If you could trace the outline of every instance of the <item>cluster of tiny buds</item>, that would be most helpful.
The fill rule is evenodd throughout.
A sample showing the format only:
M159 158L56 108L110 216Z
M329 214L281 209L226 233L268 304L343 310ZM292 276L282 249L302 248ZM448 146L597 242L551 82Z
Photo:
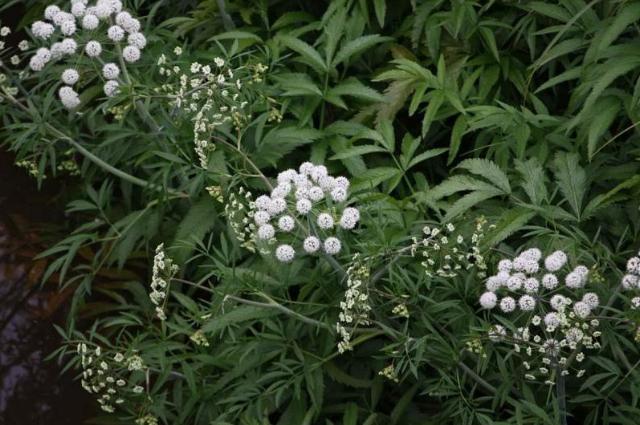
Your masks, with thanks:
M340 302L340 308L339 319L336 325L336 330L341 339L338 343L338 350L340 354L352 349L351 340L353 332L358 325L369 325L369 314L371 307L369 303L368 286L370 271L365 262L361 259L359 254L354 254L350 267L346 270L347 280L347 290L345 291L344 300Z
M220 57L215 57L211 64L202 64L198 62L187 63L186 68L183 60L171 65L167 56L162 54L158 60L159 72L164 78L165 83L155 91L166 94L175 111L180 110L184 112L193 123L193 127L195 151L198 157L201 167L207 168L209 160L208 153L215 149L215 144L211 143L211 134L220 127L230 122L236 129L240 129L249 118L249 113L245 111L248 104L247 97L243 91L248 78L245 72L240 72L242 68L232 68L226 60ZM174 51L177 57L183 54L182 49L178 46Z
M487 221L482 216L476 220L475 230L469 239L461 233L454 233L457 229L451 222L441 227L424 226L423 231L424 236L419 239L414 237L411 247L411 255L423 257L422 265L427 276L436 276L449 278L456 277L460 271L476 268L478 272L478 277L482 278L486 276L487 265L480 249L480 244L485 235L484 230ZM495 224L488 227L495 228Z
M255 213L255 204L253 200L251 192L247 191L241 186L237 193L233 192L229 192L228 199L225 205L225 213L229 224L236 238L236 240L240 242L241 246L254 253L256 249L254 238L254 234L256 227L253 221Z
M277 178L278 185L272 189L270 196L262 195L255 200L256 211L253 217L257 227L256 236L259 241L275 243L277 231L284 236L300 232L303 239L302 248L308 254L314 254L322 251L329 255L337 255L342 250L342 241L335 236L326 235L336 228L351 230L355 228L360 219L359 210L353 207L343 207L348 198L349 180L344 177L333 177L329 175L326 166L305 162L299 167L299 171L290 169L280 173ZM289 244L281 244L276 248L275 255L278 260L286 263L294 260L296 250ZM321 233L327 236L323 241L320 237Z
M23 52L29 49L29 42L25 40L20 41L17 46L19 52L16 52L14 46L6 43L4 38L11 34L11 29L6 26L0 26L0 68L5 68L9 73L0 72L0 102L4 100L3 94L13 97L17 95L19 91L18 87L12 84L13 82L11 77L12 71L8 65L14 66L18 66L21 61L20 52ZM20 71L18 74L18 79L22 79L24 77L25 71ZM8 57L8 64L4 62L4 58Z
M622 288L626 291L634 291L637 293L640 289L640 252L638 252L637 256L632 257L627 261L626 268L626 272L621 281ZM634 296L631 300L631 310L640 310L640 296Z
M80 363L83 369L81 383L82 387L89 393L99 396L97 400L102 410L108 413L114 413L115 407L125 402L126 395L143 393L144 388L131 379L125 379L122 374L143 370L144 366L142 359L135 353L127 357L118 351L112 357L102 350L100 346L91 349L86 342L79 342L75 350L80 357Z
M166 254L164 250L164 244L160 243L156 248L153 262L151 286L150 300L155 306L156 317L161 320L166 320L165 308L170 282L173 277L178 271L178 266L174 264L172 260Z
M141 24L128 12L124 11L121 0L98 0L95 5L88 5L88 0L71 0L71 11L67 12L54 5L47 6L44 13L45 21L35 21L31 27L32 34L37 38L50 40L58 30L64 39L55 42L48 48L39 48L30 60L30 68L34 71L40 71L51 61L55 61L76 54L83 42L85 46L82 50L87 57L97 59L103 52L103 45L100 41L93 39L84 42L80 34L81 30L90 34L90 39L97 35L96 31L104 21L107 26L106 35L110 41L118 45L116 54L129 64L138 61L147 42L146 37L140 32ZM61 101L66 108L71 109L77 108L80 103L79 93L73 88L80 80L80 72L74 68L66 68L60 76L64 86L60 88L58 93ZM102 76L106 81L102 89L107 97L112 97L118 93L120 84L119 78L121 70L113 61L102 65ZM121 49L119 44L124 42L126 37L127 45Z

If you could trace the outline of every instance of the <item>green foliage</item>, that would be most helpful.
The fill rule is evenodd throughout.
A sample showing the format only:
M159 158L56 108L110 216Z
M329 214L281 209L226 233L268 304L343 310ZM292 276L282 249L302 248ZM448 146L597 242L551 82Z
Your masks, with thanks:
M637 127L640 117L640 54L637 30L640 8L635 2L570 0L550 1L333 0L325 2L231 0L195 2L128 2L146 21L144 27L149 43L140 65L129 68L132 81L115 98L103 99L96 81L87 82L81 114L63 110L56 96L60 65L24 79L4 69L12 84L20 84L19 108L4 93L0 108L2 142L21 161L30 161L40 182L62 175L61 162L72 161L81 177L69 176L68 234L40 255L52 258L44 280L55 279L75 293L67 328L59 331L73 344L56 353L72 367L80 367L74 344L83 338L111 353L141 354L149 377L133 374L130 381L145 386L144 395L127 399L119 413L100 418L101 423L126 423L149 414L168 424L562 424L555 393L540 382L525 381L520 357L481 338L488 329L487 315L477 308L485 282L472 270L448 279L427 274L420 258L409 256L412 238L422 238L422 227L454 223L466 240L471 240L478 222L489 222L478 248L493 274L495 260L526 246L570 251L602 279L599 295L615 293L605 313L617 318L604 324L602 349L589 364L585 379L567 378L568 423L633 425L640 412L639 346L633 334L640 318L628 315L626 295L615 292L625 260L639 247L640 144ZM309 160L327 165L332 174L350 176L352 200L361 209L361 226L351 235L343 234L343 253L333 262L324 257L302 257L285 266L238 236L228 210L242 186L258 197L274 183L277 173ZM241 126L229 121L212 130L204 168L194 150L194 119L156 90L168 81L157 61L163 53L181 67L196 61L208 65L218 56L247 81L242 93L248 104ZM369 262L371 322L353 332L353 352L338 354L335 328L346 288L345 273L357 252ZM170 284L166 321L158 321L147 295L153 248L162 242L182 271ZM41 12L41 2L14 2ZM178 44L185 50L181 57L171 52Z

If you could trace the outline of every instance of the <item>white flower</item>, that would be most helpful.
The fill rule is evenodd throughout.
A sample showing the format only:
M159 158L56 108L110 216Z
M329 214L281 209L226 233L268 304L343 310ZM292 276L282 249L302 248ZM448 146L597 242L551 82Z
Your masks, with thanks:
M598 295L592 292L590 292L583 295L582 302L583 302L588 305L591 309L598 307L599 303L599 299Z
M559 314L555 312L551 312L547 314L546 314L544 318L544 322L547 327L550 328L554 329L559 326L561 322Z
M147 43L147 41L145 37L142 33L138 32L129 35L127 40L129 45L135 46L136 47L141 50L145 48Z
M274 237L275 235L275 230L273 226L269 224L262 224L258 229L258 238L262 240L268 240Z
M50 5L45 8L44 15L44 17L48 20L52 21L55 17L61 10L58 6L54 5Z
M134 33L139 32L141 27L140 22L136 19L132 18L123 23L122 27L129 33Z
M260 226L268 223L271 218L271 216L265 211L260 210L262 211L257 211L254 215L254 220L257 225Z
M331 198L336 202L344 202L347 198L348 194L346 189L341 187L335 187L331 192Z
M36 71L41 71L47 63L42 57L36 55L32 57L31 57L29 65L32 70L38 72Z
M318 215L317 222L318 226L322 229L327 230L333 228L334 224L334 222L333 218L330 214L326 213L322 213Z
M268 209L271 202L271 198L265 195L262 195L255 199L255 205L258 210L266 210Z
M309 188L309 195L308 195L311 200L315 202L322 200L324 197L324 193L320 187L316 186Z
M509 272L512 270L513 266L512 260L504 259L498 262L498 270L502 272Z
M556 288L558 284L558 280L556 276L552 273L548 273L543 276L542 281L542 285L547 289L552 289Z
M528 260L532 261L537 262L541 259L542 253L539 248L531 248L521 253L520 256Z
M79 74L77 70L73 69L66 69L62 74L61 78L63 82L67 85L72 86L78 82L79 78Z
M23 40L19 42L18 47L20 51L25 51L29 49L29 43L27 40Z
M497 297L495 293L491 292L486 292L481 295L480 300L479 300L482 307L482 308L487 309L492 309L496 306L497 302Z
M71 55L75 54L78 46L75 40L71 38L65 38L60 44L60 52L64 55Z
M524 295L520 297L519 302L520 309L523 311L531 311L535 308L536 302L534 298L532 296L528 295Z
M108 63L103 66L102 73L105 79L110 80L114 80L118 78L120 73L120 70L118 66L114 63Z
M93 30L97 29L99 25L99 21L98 17L92 14L86 14L82 19L82 25L83 29L88 30Z
M552 296L550 300L550 304L553 309L557 311L563 311L566 306L568 305L568 301L566 297L565 297L561 295L557 294Z
M539 289L539 281L535 278L531 277L533 278L527 278L524 283L524 290L528 293L537 293Z
M124 48L122 53L124 60L130 63L132 63L136 62L140 59L141 53L139 49L137 47L129 45Z
M324 242L324 250L327 254L331 255L335 255L339 253L341 249L341 244L340 240L335 237L328 237Z
M637 276L630 274L626 274L622 279L621 283L623 287L623 289L627 290L634 289L640 285L640 278Z
M76 17L82 17L85 13L86 9L86 5L81 2L76 2L72 4L71 11L72 15Z
M289 169L279 173L277 177L278 184L280 184L291 183L297 174L295 170L291 169Z
M299 167L299 172L304 175L307 176L311 174L311 172L315 166L310 162L303 162Z
M62 86L59 91L59 97L64 106L68 109L73 109L80 105L80 100L78 94L71 87L67 86Z
M90 41L86 44L85 49L85 51L88 56L94 58L100 56L102 49L101 44L97 41Z
M71 14L67 12L60 11L54 16L53 21L54 24L59 27L63 25L64 22L73 21L75 21L75 17Z
M281 198L274 198L276 199L271 199L271 200L267 209L267 211L271 216L275 216L280 214L281 213L286 209L287 205L285 200Z
M65 21L61 24L60 29L62 34L68 36L75 34L76 30L76 25L74 21L70 21L68 20L66 21Z
M327 176L328 172L327 168L323 165L317 165L311 170L310 175L313 181L314 180L317 184L321 178Z
M358 209L351 207L349 207L344 209L342 216L340 220L340 226L344 229L350 230L354 228L360 219L360 215Z
M525 276L521 273L517 273L508 278L507 285L507 286L509 290L514 291L520 290L524 282Z
M285 183L280 184L273 189L271 193L271 197L274 198L284 198L291 192L292 188L291 184L287 182L283 182Z
M639 275L640 275L640 258L638 257L631 257L627 262L627 271L634 274Z
M500 308L503 312L508 313L512 312L515 310L516 306L516 302L514 298L510 297L504 297L500 302Z
M631 299L631 309L635 310L640 309L640 297L635 297Z
M312 207L312 202L307 199L299 199L296 203L296 210L297 210L299 214L305 215L309 213L311 211Z
M103 19L106 20L112 13L112 9L107 4L99 2L92 10L92 11L99 19Z
M488 291L493 292L497 291L502 285L502 283L498 277L496 276L490 276L487 280L485 286Z
M280 245L276 250L276 258L281 262L286 263L290 262L294 259L295 255L295 252L292 246L284 244L286 245Z
M41 21L37 21L32 24L31 30L34 36L45 40L51 37L55 30L56 29L52 25Z
M575 303L573 309L576 314L578 317L583 319L587 317L591 313L591 309L587 303L580 301Z
M133 19L130 13L126 12L121 12L116 15L116 16L115 20L116 24L122 27L124 27L126 22L131 21L129 20Z
M279 218L278 222L278 226L281 230L285 232L289 232L293 230L295 226L295 222L293 218L291 216L285 215Z
M223 67L225 63L225 62L222 58L218 57L215 57L214 59L214 63L219 67Z
M574 271L570 272L565 278L565 282L567 287L574 289L580 288L583 286L584 280L584 276L574 270Z
M319 239L314 236L310 236L305 239L303 243L303 247L306 252L310 254L317 252L320 247L321 243Z
M567 255L563 251L557 250L548 256L545 260L545 268L550 271L553 272L560 270L567 262Z
M122 27L121 27L117 25L110 26L107 32L108 37L113 41L117 42L121 41L124 37L125 36L125 32Z
M119 84L117 81L113 80L109 80L104 84L103 89L104 92L106 96L111 97L115 96L119 91Z
M348 191L350 184L349 180L345 177L343 176L339 176L334 179L334 186L342 188Z

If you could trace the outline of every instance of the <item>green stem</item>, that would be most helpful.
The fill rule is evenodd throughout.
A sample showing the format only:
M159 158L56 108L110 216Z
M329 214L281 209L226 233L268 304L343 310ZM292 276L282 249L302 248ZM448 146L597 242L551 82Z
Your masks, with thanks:
M566 378L562 373L562 369L558 367L557 371L558 375L556 386L556 395L558 407L559 421L559 425L567 425L566 395L566 391L565 384Z

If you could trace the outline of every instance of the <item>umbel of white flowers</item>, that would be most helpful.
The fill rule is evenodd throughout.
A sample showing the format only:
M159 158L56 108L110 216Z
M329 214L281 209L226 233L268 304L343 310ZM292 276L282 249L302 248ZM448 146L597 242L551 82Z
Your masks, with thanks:
M293 239L292 243L281 243L276 247L275 256L281 262L290 262L296 257L296 250L292 244L298 239L302 240L302 249L308 254L323 252L329 255L335 255L341 252L342 243L335 233L337 229L350 230L355 228L360 219L359 210L353 207L344 207L348 199L349 181L346 177L333 177L329 175L326 166L305 162L300 166L298 171L291 169L279 173L277 179L278 183L269 196L265 195L259 196L255 201L256 212L253 217L257 228L256 240L270 243L278 242L278 238L283 239Z
M82 72L91 72L91 67L81 71L75 68L79 63L78 55L106 62L102 67L102 77L105 81L103 88L105 95L109 97L115 96L119 91L121 70L116 63L121 58L127 63L133 63L138 61L147 42L145 36L140 32L141 24L128 12L124 11L121 0L99 0L93 5L88 5L88 0L71 0L70 12L63 11L56 5L50 5L45 8L44 21L35 21L31 27L32 34L37 38L48 41L57 38L49 47L40 47L30 59L30 68L37 72L43 70L48 63L58 61L64 58L73 59L74 66L64 70L61 75L62 86L57 93L64 106L69 109L76 109L80 104L80 97L74 86L81 81ZM116 48L112 51L103 51L103 44L98 40L101 36L107 45L115 44ZM122 46L126 40L126 46Z
M589 269L582 264L569 269L567 255L562 251L556 251L545 258L541 265L542 253L537 247L526 250L512 260L504 259L499 262L497 273L486 280L486 291L480 297L479 301L482 308L490 310L498 308L502 314L518 313L514 319L518 324L509 340L514 345L514 350L527 356L527 360L523 364L527 371L526 378L535 380L538 375L549 384L553 384L554 370L564 375L569 374L569 360L573 353L578 364L584 360L585 356L581 349L597 349L601 346L597 340L601 333L597 329L599 322L591 316L600 303L598 295L585 289L588 282ZM500 341L507 338L507 330L502 324L495 324L488 335L492 341ZM575 373L579 377L585 373L583 368ZM541 360L541 365L534 366L535 360Z

